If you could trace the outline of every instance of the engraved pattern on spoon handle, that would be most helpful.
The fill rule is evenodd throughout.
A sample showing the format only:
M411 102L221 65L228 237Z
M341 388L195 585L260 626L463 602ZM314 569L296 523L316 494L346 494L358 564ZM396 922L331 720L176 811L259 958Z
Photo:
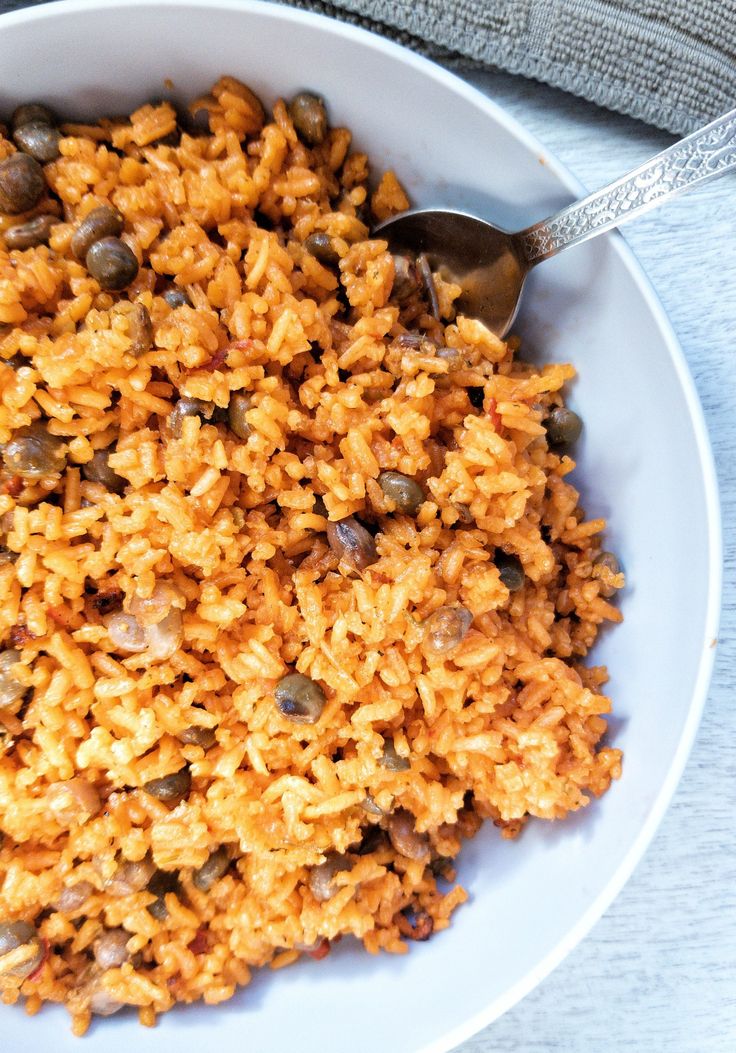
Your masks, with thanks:
M571 245L584 241L648 210L668 199L718 175L736 166L736 108L655 156L629 174L554 215L518 233L516 238L529 264L533 265L556 254Z

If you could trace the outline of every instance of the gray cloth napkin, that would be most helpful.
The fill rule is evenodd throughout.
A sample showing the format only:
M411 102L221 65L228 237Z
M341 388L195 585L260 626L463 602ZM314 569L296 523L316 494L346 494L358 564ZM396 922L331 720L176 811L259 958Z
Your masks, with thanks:
M295 6L317 11L373 29L445 63L493 66L545 82L599 104L676 133L686 133L736 106L736 0L332 0L285 0Z
M494 66L544 82L675 133L685 133L736 106L736 0L331 0L282 0L295 6L329 15L372 29L448 65ZM0 12L31 5L33 0L0 0Z

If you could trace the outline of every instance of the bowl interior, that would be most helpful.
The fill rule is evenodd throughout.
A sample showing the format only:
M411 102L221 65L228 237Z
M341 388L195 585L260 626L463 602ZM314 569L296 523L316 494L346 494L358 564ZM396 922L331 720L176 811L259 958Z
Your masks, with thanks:
M625 751L624 777L603 799L563 824L531 823L518 843L503 842L489 826L462 853L459 874L471 897L449 930L404 956L371 958L344 940L323 963L306 961L277 975L265 970L232 1001L213 1010L195 1006L168 1013L154 1032L139 1028L134 1014L96 1023L84 1049L118 1053L128 1049L194 1051L215 1030L223 1049L287 1050L321 1053L347 1039L353 1052L445 1050L517 1000L577 942L626 879L661 816L688 752L707 684L718 599L717 505L709 449L700 410L681 354L640 271L618 237L604 237L550 262L532 275L518 326L527 354L541 360L571 360L580 371L571 400L586 421L575 480L584 493L588 515L608 517L610 547L620 554L629 581L623 600L625 624L602 637L594 661L609 663L614 710L609 739ZM353 127L357 145L368 150L377 169L393 166L417 205L444 205L473 210L512 229L538 219L569 199L574 185L532 138L472 88L406 51L352 28L280 7L223 0L212 3L55 4L0 20L0 113L35 97L74 117L127 110L150 98L172 95L184 100L205 89L223 72L246 81L268 103L304 87L325 96L333 122ZM39 1049L52 1039L56 1050L78 1049L61 1010L48 1008L32 1023L18 1010L4 1012L6 1042Z

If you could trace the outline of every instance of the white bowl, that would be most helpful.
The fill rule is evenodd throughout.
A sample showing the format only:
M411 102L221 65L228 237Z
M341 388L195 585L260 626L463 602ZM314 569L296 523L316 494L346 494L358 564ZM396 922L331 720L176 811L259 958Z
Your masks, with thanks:
M529 284L519 326L527 350L539 358L573 360L581 373L572 398L586 423L576 476L590 514L608 517L610 547L621 555L627 574L623 625L603 635L594 660L609 663L615 708L609 739L625 751L624 778L599 802L561 824L532 823L517 843L503 842L490 825L462 851L459 874L471 897L447 931L403 957L370 957L344 940L323 963L307 961L278 973L263 971L232 1001L217 1008L183 1007L164 1016L154 1032L139 1027L135 1014L94 1023L84 1053L169 1050L192 1053L213 1040L223 1050L375 1053L441 1053L493 1020L537 984L588 931L628 878L664 814L690 749L709 682L719 605L720 547L717 489L703 417L683 355L644 275L619 236L606 236L540 267ZM422 58L361 30L285 8L238 0L89 3L73 0L0 17L0 113L36 97L73 116L122 111L166 92L164 78L170 77L183 100L205 89L223 72L239 76L269 102L307 87L324 94L334 123L347 124L378 167L393 166L418 205L446 205L475 210L513 229L545 215L582 189L539 144L485 96ZM47 1007L39 1018L28 1020L20 1009L3 1010L3 1048L82 1050L68 1030L64 1010Z

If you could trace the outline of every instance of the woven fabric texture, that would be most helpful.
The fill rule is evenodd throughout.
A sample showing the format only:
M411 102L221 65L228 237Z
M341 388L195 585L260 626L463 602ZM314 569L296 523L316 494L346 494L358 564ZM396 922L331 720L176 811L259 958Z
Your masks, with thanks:
M294 6L313 10L375 30L438 60L457 66L465 62L496 67L544 82L675 133L684 134L736 106L736 0L334 0L286 0Z

